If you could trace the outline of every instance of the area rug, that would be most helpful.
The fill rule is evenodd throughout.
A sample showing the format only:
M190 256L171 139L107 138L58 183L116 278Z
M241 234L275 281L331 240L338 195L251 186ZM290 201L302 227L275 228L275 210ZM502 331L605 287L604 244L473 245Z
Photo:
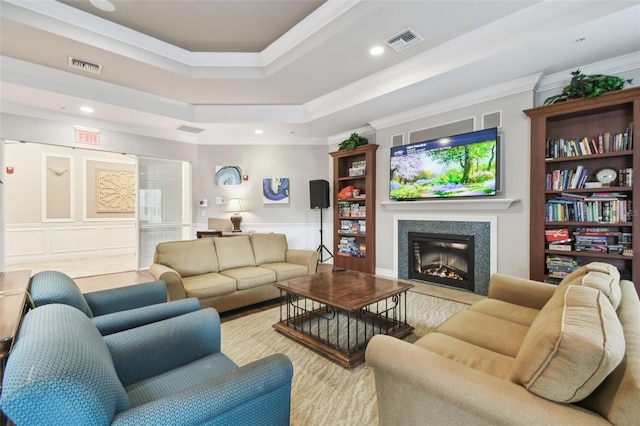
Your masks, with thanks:
M291 426L340 425L352 426L377 425L377 410L374 378L372 370L365 362L352 369L346 369L275 331L271 326L280 320L280 308L270 309L221 324L222 342L222 351L240 366L274 353L283 353L291 359L294 369L294 375L292 385ZM407 317L409 324L415 328L414 332L403 340L414 341L455 313L468 308L468 305L408 291L407 300Z

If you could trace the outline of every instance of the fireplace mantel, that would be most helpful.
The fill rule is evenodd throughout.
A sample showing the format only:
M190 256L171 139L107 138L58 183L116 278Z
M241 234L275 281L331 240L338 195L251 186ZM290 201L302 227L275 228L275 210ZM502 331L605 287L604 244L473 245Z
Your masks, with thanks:
M443 199L419 201L395 201L383 202L380 204L388 209L396 211L427 210L431 211L440 210L474 210L506 210L513 204L519 201L519 199L497 198L487 198L475 199L451 199L443 200Z

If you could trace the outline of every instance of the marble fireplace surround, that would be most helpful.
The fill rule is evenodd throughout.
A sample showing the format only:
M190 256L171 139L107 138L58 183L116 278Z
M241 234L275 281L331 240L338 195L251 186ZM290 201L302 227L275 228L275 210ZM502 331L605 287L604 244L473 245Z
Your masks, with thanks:
M467 216L423 214L414 213L408 214L394 215L393 223L394 227L394 253L398 253L394 261L394 275L401 279L408 279L408 232L419 232L460 235L475 235L474 252L474 293L481 295L487 295L490 275L497 271L497 216Z

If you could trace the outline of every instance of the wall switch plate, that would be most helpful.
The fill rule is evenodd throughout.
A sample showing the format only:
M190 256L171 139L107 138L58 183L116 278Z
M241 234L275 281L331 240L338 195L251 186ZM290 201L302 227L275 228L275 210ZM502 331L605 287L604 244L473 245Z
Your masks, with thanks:
M216 204L218 205L222 205L226 203L226 201L224 197L216 197Z

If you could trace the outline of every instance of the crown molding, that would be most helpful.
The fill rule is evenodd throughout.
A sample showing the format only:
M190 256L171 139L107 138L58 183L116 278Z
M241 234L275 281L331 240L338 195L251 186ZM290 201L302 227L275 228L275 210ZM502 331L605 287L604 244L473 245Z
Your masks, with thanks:
M450 111L524 92L532 91L543 74L537 73L525 77L496 85L421 107L396 114L377 120L371 121L370 124L374 129L379 130L412 121L444 113Z
M580 68L583 73L588 74L609 74L613 75L634 70L640 69L640 55L637 51L637 53L625 55L586 65ZM570 73L576 70L572 69L556 73L547 75L542 78L536 89L537 92L540 92L562 88L567 85L571 78Z

